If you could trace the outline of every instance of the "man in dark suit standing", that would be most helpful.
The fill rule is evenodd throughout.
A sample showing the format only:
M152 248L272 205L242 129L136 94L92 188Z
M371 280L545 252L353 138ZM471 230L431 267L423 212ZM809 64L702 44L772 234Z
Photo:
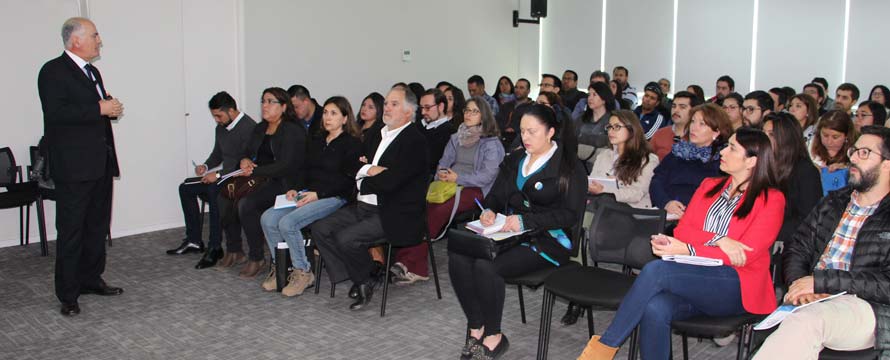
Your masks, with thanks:
M67 317L81 313L77 301L80 294L120 295L123 289L107 285L101 277L105 267L105 239L110 229L112 178L120 175L110 121L122 115L124 106L106 92L100 73L90 62L99 56L102 42L93 22L85 18L70 18L62 25L62 38L66 52L49 61L41 68L38 78L38 89L44 116L44 136L48 147L50 174L56 185L57 207L56 213L57 243L55 271L55 292L62 304L61 313Z
M349 295L357 301L350 305L351 310L361 310L370 302L373 290L386 270L375 266L367 250L369 246L384 238L394 246L403 247L417 244L422 240L426 202L425 198L429 181L428 168L428 149L424 136L413 119L418 105L416 96L408 88L396 86L388 93L384 106L383 122L387 125L375 134L369 133L370 150L365 156L366 164L357 173L358 198L356 203L345 207L312 225L312 232L332 279L336 281L343 279L345 273L354 283Z

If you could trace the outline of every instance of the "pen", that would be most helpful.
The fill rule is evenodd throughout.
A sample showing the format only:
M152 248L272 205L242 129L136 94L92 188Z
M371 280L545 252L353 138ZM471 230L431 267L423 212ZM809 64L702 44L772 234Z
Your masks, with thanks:
M484 212L486 210L483 206L478 199L479 198L474 198L474 200L478 207Z
M191 163L192 163L194 167L197 167L198 166L193 159L192 161L191 159Z

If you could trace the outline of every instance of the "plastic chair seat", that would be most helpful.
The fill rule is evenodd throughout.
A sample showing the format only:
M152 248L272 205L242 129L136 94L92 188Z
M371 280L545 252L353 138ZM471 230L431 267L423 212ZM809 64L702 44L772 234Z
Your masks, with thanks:
M672 322L672 328L677 331L693 337L710 337L719 338L728 336L736 332L742 325L756 323L763 319L765 315L746 314L724 317L697 317L684 320L676 320Z
M555 271L544 283L545 288L558 297L563 298L583 306L600 306L612 308L617 308L632 285L635 277L617 272L599 268L585 267L574 268Z

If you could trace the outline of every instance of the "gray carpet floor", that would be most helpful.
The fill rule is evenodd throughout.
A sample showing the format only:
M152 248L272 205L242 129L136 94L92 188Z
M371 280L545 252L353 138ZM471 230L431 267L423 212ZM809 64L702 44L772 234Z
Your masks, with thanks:
M108 249L107 266L104 277L109 284L124 287L124 294L116 297L82 296L80 302L83 313L69 319L58 314L59 305L53 293L54 243L50 242L51 256L40 257L38 244L0 248L0 359L398 359L458 359L465 332L465 320L449 281L444 241L436 243L435 248L444 299L437 300L432 280L406 287L391 286L385 318L379 318L380 292L376 292L371 308L356 312L348 310L348 284L341 283L334 298L329 297L329 281L321 276L321 295L310 291L296 298L286 298L277 293L266 293L260 287L261 278L246 281L238 277L237 271L197 270L193 268L200 255L168 256L163 251L179 244L184 231L180 228L114 239L113 247ZM524 290L528 323L522 325L515 286L507 289L502 328L511 343L506 359L531 359L535 357L540 314L541 292ZM575 359L586 343L587 331L584 319L569 327L558 324L566 305L556 304L554 313L549 355L550 359ZM694 359L730 359L735 357L735 343L720 349L711 340L698 341L690 339L690 356ZM603 331L613 316L613 312L597 311L594 316L598 334ZM674 355L681 359L680 337L674 335ZM617 357L626 358L626 345Z

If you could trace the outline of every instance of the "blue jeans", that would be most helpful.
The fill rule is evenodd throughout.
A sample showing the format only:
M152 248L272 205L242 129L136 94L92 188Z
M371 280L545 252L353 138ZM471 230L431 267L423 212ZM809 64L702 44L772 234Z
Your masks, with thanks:
M611 324L602 336L599 342L612 347L619 347L629 336L636 326L640 325L640 351L643 359L668 359L670 355L671 333L671 320L681 320L703 315L715 317L737 315L745 313L741 300L740 285L737 272L729 266L710 267L682 264L660 260L655 260L645 266L622 301Z
M310 265L306 256L304 240L301 233L301 229L320 219L329 215L344 205L346 201L339 197L329 197L314 201L297 208L290 208L278 209L270 208L261 215L261 225L274 260L277 244L283 241L287 243L294 268L309 271Z

